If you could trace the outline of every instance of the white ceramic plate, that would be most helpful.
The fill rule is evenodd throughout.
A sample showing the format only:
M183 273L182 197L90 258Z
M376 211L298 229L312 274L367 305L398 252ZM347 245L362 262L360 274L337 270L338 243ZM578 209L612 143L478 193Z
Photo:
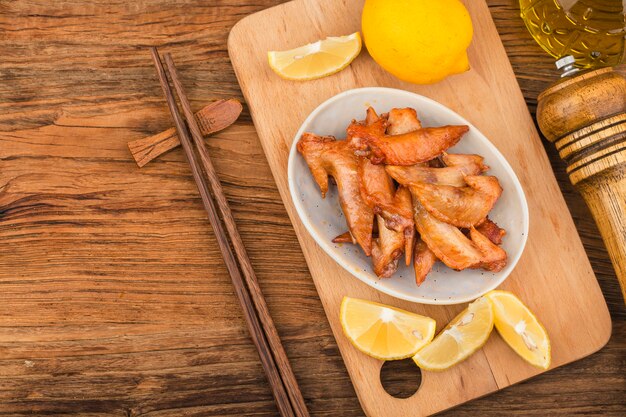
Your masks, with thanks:
M513 270L523 251L528 235L528 209L523 190L513 170L503 156L487 138L466 120L448 108L428 98L410 92L394 89L373 87L349 90L334 96L317 107L304 122L296 134L291 148L288 165L288 178L291 196L301 220L309 232L324 251L347 271L365 283L378 290L398 298L419 303L432 304L456 304L470 301L477 298L501 284ZM492 168L487 173L498 178L504 190L489 217L507 231L502 246L508 254L508 264L502 271L495 273L479 270L455 271L438 262L420 287L416 286L412 267L406 267L403 262L394 276L386 279L379 278L372 272L371 261L357 245L331 243L334 237L346 231L347 227L338 200L336 187L331 185L325 199L321 198L320 191L312 176L304 159L296 150L297 141L305 131L323 135L333 135L340 139L344 138L347 125L354 119L364 119L366 107L372 105L378 113L384 113L395 107L414 107L424 127L453 124L470 126L470 130L457 145L450 149L450 153L474 153L483 156L487 165Z

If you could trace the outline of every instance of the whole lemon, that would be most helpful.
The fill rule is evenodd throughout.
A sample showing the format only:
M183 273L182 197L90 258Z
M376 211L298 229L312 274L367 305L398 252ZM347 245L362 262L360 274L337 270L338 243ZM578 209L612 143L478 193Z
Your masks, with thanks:
M362 15L362 31L367 49L374 60L386 70L402 80L419 84L435 83L450 75L469 70L469 63L466 51L472 39L473 27L468 11L459 0L366 0Z

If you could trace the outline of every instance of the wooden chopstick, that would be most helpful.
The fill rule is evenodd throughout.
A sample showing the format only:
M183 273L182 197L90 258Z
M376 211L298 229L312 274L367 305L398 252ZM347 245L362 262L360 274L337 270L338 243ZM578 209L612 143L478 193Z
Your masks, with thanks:
M252 298L273 354L296 416L303 417L308 417L309 414L300 390L274 324L246 250L238 230L219 179L213 165L200 128L197 123L170 54L166 53L164 57L173 84L176 91L191 134L199 154L214 197L219 208L250 292Z
M294 416L294 412L276 365L264 333L249 295L247 291L214 204L200 166L195 156L190 137L184 122L180 115L164 69L156 48L152 46L150 50L167 103L178 132L178 136L190 165L192 173L211 224L215 233L218 244L235 289L239 301L242 307L251 336L259 354L263 368L268 379L279 413L283 416Z

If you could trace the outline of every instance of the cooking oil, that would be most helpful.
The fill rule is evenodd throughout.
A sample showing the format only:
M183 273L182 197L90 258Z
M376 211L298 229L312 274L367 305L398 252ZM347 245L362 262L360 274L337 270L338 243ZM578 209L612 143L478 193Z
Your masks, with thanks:
M626 0L520 0L521 16L531 34L540 46L556 59L569 55L575 58L577 66L581 68L595 68L607 66L614 66L624 62L626 54L625 50L626 30Z

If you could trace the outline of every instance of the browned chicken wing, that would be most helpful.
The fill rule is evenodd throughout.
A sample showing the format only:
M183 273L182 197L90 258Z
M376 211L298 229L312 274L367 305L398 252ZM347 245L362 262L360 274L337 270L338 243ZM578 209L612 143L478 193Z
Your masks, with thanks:
M394 108L388 112L388 120L387 135L398 135L408 133L422 128L421 123L417 116L417 114L415 110L411 108Z
M474 154L451 154L444 152L441 157L442 160L446 166L461 166L465 165L476 164L481 167L480 172L485 172L489 170L488 166L484 164L484 157Z
M399 135L384 135L380 133L381 129L386 126L387 121L380 119L369 127L354 123L348 127L348 135L352 138L350 143L359 154L367 155L374 164L383 163L393 165L412 165L430 160L436 157L451 146L455 145L468 130L468 126L449 126L425 128Z
M416 183L411 185L411 193L418 198L422 206L428 210L433 216L440 220L455 226L469 228L481 222L491 210L502 193L502 189L496 177L490 176L477 176L473 175L464 177L468 187L457 187L446 185L439 185L423 183Z
M413 201L415 213L415 224L421 238L428 246L438 259L452 269L461 270L468 268L474 268L480 265L483 258L483 254L478 249L474 243L469 239L456 227L439 220L433 216L421 205L419 200L414 196Z
M413 209L412 206L412 197L408 188L403 186L399 186L394 197L394 206L399 212L403 222L406 222L406 227L404 228L405 246L405 262L407 266L410 266L415 239L415 227L412 214ZM390 221L386 219L386 224L390 222Z
M494 243L487 237L472 227L470 230L470 238L482 254L481 264L480 266L485 269L492 272L499 272L506 266L507 260L507 255L505 251Z
M414 266L416 283L419 287L423 283L427 276L438 259L426 244L419 237L415 245L413 262Z
M372 108L371 106L367 108L366 113L366 117L364 121L364 125L370 126L376 122L381 118L376 112L373 107Z
M386 172L384 166L372 164L367 158L359 157L358 173L360 178L361 190L364 199L372 208L387 207L393 203L393 197L395 188L392 180Z
M398 267L398 261L402 254L405 244L404 234L387 228L384 223L384 219L380 216L376 216L379 230L379 237L372 242L372 259L375 274L382 278L387 278L394 274Z
M345 141L338 141L331 137L323 137L308 133L304 133L297 144L297 149L304 157L324 197L328 189L328 175L332 176L337 184L340 203L345 216L348 227L353 238L363 249L368 257L371 253L372 229L374 218L373 210L362 198L360 188L360 181L358 173L358 159Z
M492 242L497 245L500 245L504 236L506 235L506 231L498 226L498 225L487 217L475 227L477 231L484 235Z
M333 244L334 243L354 243L354 240L352 236L348 230L332 239Z
M404 166L387 165L385 168L388 174L399 183L407 186L416 183L423 183L461 187L466 185L464 178L468 175L477 175L485 171L487 167L482 162L482 158L478 157L481 161L479 162L469 158L458 165L454 165L441 168L434 168L420 165Z
M381 205L381 215L385 220L387 227L391 228L398 231L404 230L405 236L405 250L406 266L410 265L414 243L415 232L412 209L412 204L410 192L406 187L399 187L396 192L392 205ZM387 135L396 135L408 133L417 130L421 128L421 124L414 109L410 108L392 108L387 115Z
M338 141L333 137L305 133L298 142L297 149L304 157L324 197L327 191L330 175L337 184L341 206L350 230L332 239L334 243L358 243L372 260L374 273L380 277L390 277L396 272L403 252L407 266L413 263L417 286L423 282L438 259L452 269L482 268L494 272L501 271L507 264L507 254L499 245L506 232L487 217L503 190L495 177L480 175L489 169L480 155L449 154L444 151L456 144L469 129L466 125L423 128L415 110L410 108L395 108L380 116L369 106L364 120L352 122L348 127L346 141Z
M381 277L390 277L397 269L399 256L401 256L405 241L405 228L413 228L413 220L406 220L398 212L395 202L395 187L393 181L386 172L383 166L372 164L367 158L359 157L359 174L361 181L361 192L364 199L377 214L375 218L378 226L379 237L372 242L372 255L375 273ZM379 117L371 107L367 111L365 123L368 126L378 122ZM388 225L384 219L389 219ZM381 216L385 211L385 217Z

